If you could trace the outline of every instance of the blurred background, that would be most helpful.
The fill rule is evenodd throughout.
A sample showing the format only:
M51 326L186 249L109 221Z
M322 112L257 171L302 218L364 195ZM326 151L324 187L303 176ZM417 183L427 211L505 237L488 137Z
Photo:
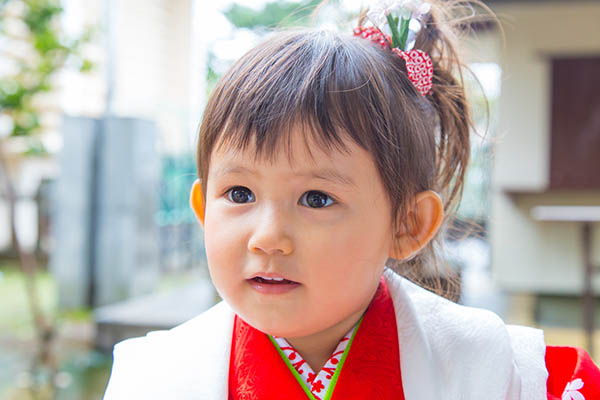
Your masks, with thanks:
M331 0L314 18L310 17L319 1L227 0L211 2L192 0L0 0L0 399L101 399L110 373L112 347L117 341L157 329L168 329L206 310L217 300L208 277L201 229L188 205L188 193L195 176L195 135L208 94L229 65L276 27L312 24L351 32L357 12L367 0ZM463 40L472 75L466 75L476 119L472 160L457 226L481 226L465 238L448 237L446 245L450 263L461 280L460 303L492 309L508 322L544 328L548 343L583 346L600 362L598 327L600 310L594 303L600 290L600 114L600 5L598 1L486 0L503 23L504 33L491 23L475 22Z

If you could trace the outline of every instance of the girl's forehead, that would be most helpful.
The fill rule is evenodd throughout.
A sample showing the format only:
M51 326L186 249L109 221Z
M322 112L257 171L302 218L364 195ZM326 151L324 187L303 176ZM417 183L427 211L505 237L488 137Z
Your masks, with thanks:
M344 139L344 148L328 148L308 138L304 135L294 134L289 142L282 141L274 148L269 151L259 151L255 143L248 144L246 147L240 148L224 142L214 150L211 156L209 168L209 179L223 176L229 173L263 172L262 176L267 172L274 174L282 173L291 174L295 176L320 177L350 185L355 185L360 175L375 171L375 166L371 158L370 154L349 139Z
M217 163L242 163L260 167L270 167L287 163L290 168L295 169L309 165L316 166L325 166L333 164L343 159L352 158L361 150L358 145L348 138L343 138L339 146L314 139L317 136L297 131L283 136L276 143L263 143L258 146L255 138L244 144L234 143L225 139L218 144L213 151L210 158L210 165Z

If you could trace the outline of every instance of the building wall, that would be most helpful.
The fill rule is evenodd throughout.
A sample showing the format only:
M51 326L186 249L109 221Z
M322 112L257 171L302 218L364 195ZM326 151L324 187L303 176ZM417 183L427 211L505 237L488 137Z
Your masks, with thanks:
M161 148L170 151L181 150L187 138L186 131L188 127L190 92L191 88L189 84L191 69L190 61L191 45L191 1L139 0L115 1L115 28L117 35L115 54L115 86L114 107L115 113L125 116L137 116L156 120L161 134Z
M88 55L95 63L96 68L92 73L84 76L67 72L62 79L63 93L63 107L69 115L101 116L107 107L108 85L112 84L112 93L110 97L110 110L113 115L154 120L159 129L159 149L170 153L190 150L192 133L189 128L196 125L202 110L192 108L192 98L203 94L202 79L197 78L203 74L202 68L194 68L195 57L202 53L192 35L193 11L193 0L90 0L84 5L76 0L67 0L66 5L74 25L79 21L80 25L93 24L100 28L100 33L94 43L88 46Z
M577 294L582 286L583 270L583 254L580 223L566 223L536 222L530 216L531 207L538 205L600 205L600 192L554 192L550 194L535 194L545 190L549 182L551 82L551 58L557 56L577 56L600 55L600 4L566 1L541 4L525 4L516 2L493 8L504 22L505 42L500 55L502 70L502 92L500 98L495 161L492 179L493 184L492 213L490 224L490 235L492 247L492 268L495 278L504 289L514 291L566 294ZM600 226L595 225L593 243L595 264L600 265ZM600 291L600 277L595 282L596 290ZM508 193L522 193L513 196Z

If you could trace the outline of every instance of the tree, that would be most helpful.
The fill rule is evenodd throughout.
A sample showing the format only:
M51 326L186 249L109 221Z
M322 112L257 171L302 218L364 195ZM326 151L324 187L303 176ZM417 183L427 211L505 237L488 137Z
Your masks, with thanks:
M308 24L311 15L323 0L304 0L299 2L279 1L275 1L267 3L259 10L255 10L235 3L223 13L233 25L239 28L258 29L271 29L281 27L304 25Z
M315 0L277 1L266 2L259 10L234 3L222 13L236 29L248 29L261 36L278 28L283 28L314 25L317 21L320 11L326 11L331 20L338 22L338 25L344 25L343 21L349 21L352 14L342 7L339 0ZM223 71L223 60L218 59L213 50L209 50L207 64L207 95L209 95L220 78L220 71Z
M7 200L9 208L9 221L12 243L18 255L25 279L25 286L36 334L37 351L32 370L47 368L52 378L57 371L56 361L52 351L52 342L56 332L52 319L43 313L39 301L35 280L38 263L35 254L22 248L16 229L16 208L17 196L15 186L15 177L9 166L9 157L24 157L48 153L39 137L45 129L40 122L45 108L38 100L42 94L51 92L53 88L52 78L68 63L78 65L79 71L86 72L92 68L92 63L83 57L81 51L81 46L92 38L93 30L88 28L80 38L67 37L61 30L59 18L63 11L59 0L0 0L0 34L2 41L0 52L4 63L10 64L13 70L0 78L0 116L9 126L0 139L0 191ZM25 145L20 148L10 145L17 140ZM32 396L38 397L39 393L34 389ZM16 47L19 51L9 50Z

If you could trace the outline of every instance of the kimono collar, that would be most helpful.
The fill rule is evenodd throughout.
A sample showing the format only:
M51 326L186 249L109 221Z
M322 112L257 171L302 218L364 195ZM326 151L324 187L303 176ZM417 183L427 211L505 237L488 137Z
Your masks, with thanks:
M386 269L384 276L393 301L397 324L402 381L406 400L478 400L482 399L505 400L546 400L546 386L547 372L544 361L545 345L542 330L505 325L497 315L489 311L457 305L414 284ZM227 400L228 374L234 313L225 302L221 302L203 314L169 331L152 332L145 337L127 340L115 345L113 369L104 400L130 398L159 399L165 398Z

